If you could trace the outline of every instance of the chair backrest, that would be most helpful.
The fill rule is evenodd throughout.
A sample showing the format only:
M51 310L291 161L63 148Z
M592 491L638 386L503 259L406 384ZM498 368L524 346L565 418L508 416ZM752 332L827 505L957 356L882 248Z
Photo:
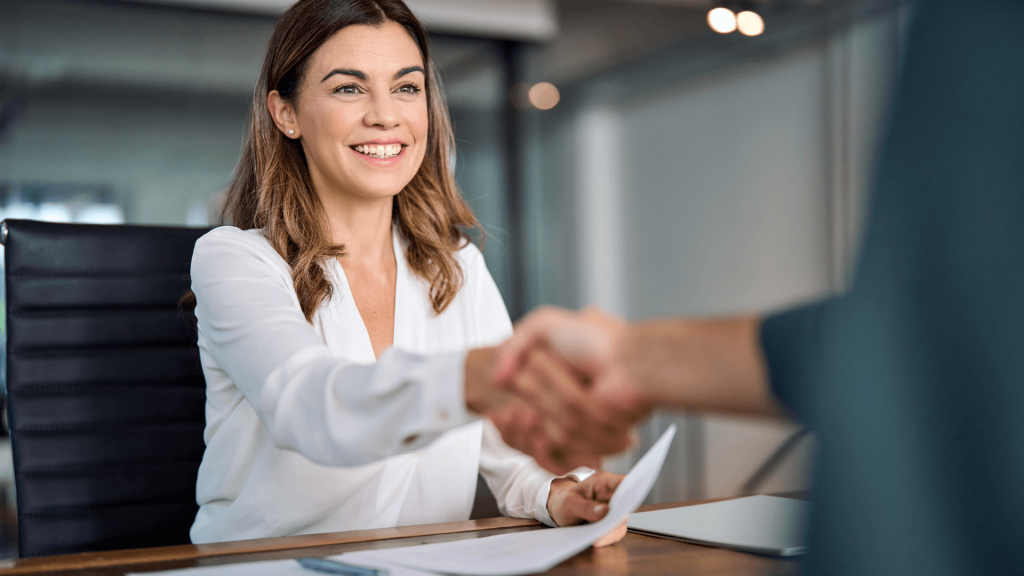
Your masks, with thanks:
M19 550L22 557L189 543L189 529L197 511L194 485L203 452L205 390L191 314L179 311L178 302L189 287L188 277L194 244L206 230L179 228L59 224L7 219L0 233L5 244L8 414L13 450L19 526Z

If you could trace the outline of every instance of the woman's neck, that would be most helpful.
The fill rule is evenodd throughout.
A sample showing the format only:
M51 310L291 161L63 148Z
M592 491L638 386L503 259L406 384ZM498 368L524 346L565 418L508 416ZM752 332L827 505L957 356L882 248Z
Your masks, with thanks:
M345 255L339 259L349 285L353 301L363 321L375 357L379 358L384 351L393 344L397 277L397 257L394 250L391 230L393 198L356 199L349 197L337 197L324 202L331 242L345 245Z
M321 197L326 213L330 241L334 244L342 244L346 247L342 262L373 267L382 264L390 264L394 259L392 232L393 198L388 197L369 200L333 197L329 199Z

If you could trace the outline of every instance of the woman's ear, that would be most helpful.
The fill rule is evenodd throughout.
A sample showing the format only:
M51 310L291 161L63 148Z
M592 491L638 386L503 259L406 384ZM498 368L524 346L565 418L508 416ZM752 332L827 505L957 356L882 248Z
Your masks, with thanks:
M296 139L300 138L300 133L294 108L292 104L284 100L276 89L268 94L267 105L268 109L277 127L287 138Z

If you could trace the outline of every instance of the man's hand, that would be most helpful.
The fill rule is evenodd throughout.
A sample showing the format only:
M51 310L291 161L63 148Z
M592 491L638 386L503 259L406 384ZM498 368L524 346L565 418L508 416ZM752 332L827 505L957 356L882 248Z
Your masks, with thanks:
M597 467L598 457L628 448L633 424L647 416L654 405L675 409L766 416L786 416L775 402L759 340L760 320L754 315L709 319L670 319L628 325L595 309L578 313L546 306L530 314L517 324L515 333L494 355L494 386L496 395L505 390L516 397L488 413L507 444L534 457L540 465L559 475L581 465Z
M589 310L579 314L554 308L542 308L528 316L517 325L515 335L498 349L495 376L497 385L515 393L520 400L504 409L489 414L508 444L534 457L540 465L553 472L563 474L579 466L598 467L601 455L617 453L629 448L632 442L631 427L649 412L650 403L636 393L624 368L619 360L619 346L625 324L596 310Z
M472 411L489 416L501 432L506 443L533 456L540 465L556 474L563 474L581 466L599 468L601 454L621 452L630 446L631 440L628 430L624 433L618 428L594 425L592 421L603 419L604 413L582 397L589 379L543 348L538 347L527 350L528 360L515 372L512 384L497 384L493 379L496 348L472 349L465 360L465 396L467 405ZM549 414L564 413L573 415L556 425L545 419ZM546 410L538 410L534 404L543 404Z
M553 479L550 490L547 505L549 515L556 525L562 527L601 520L608 512L608 502L624 476L601 471L597 471L581 483L569 478ZM598 547L615 543L625 535L625 524L623 524L596 542L593 546Z
M530 348L540 345L547 345L575 368L587 376L594 377L603 372L616 360L626 326L623 322L592 307L578 313L556 307L544 306L530 313L516 324L514 335L499 347L496 359L495 378L499 381L508 379L522 362L525 354Z

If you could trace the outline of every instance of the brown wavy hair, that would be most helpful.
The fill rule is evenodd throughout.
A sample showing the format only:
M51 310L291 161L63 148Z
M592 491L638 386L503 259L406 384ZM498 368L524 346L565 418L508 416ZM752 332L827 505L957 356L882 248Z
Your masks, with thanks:
M452 171L454 139L447 107L429 51L428 36L416 17L401 0L299 0L282 15L271 37L254 94L247 135L240 160L224 199L220 219L242 229L261 229L276 251L289 263L301 308L308 322L321 304L330 298L333 290L322 266L326 260L345 255L345 246L328 242L325 211L312 185L300 140L286 138L275 125L267 106L268 93L276 89L286 101L294 105L311 55L339 30L351 25L380 26L390 21L402 25L417 43L424 61L429 128L425 157L416 175L393 199L393 220L408 242L406 258L412 270L430 283L430 297L434 311L439 314L453 301L465 278L454 253L470 242L467 230L481 227L458 190Z

